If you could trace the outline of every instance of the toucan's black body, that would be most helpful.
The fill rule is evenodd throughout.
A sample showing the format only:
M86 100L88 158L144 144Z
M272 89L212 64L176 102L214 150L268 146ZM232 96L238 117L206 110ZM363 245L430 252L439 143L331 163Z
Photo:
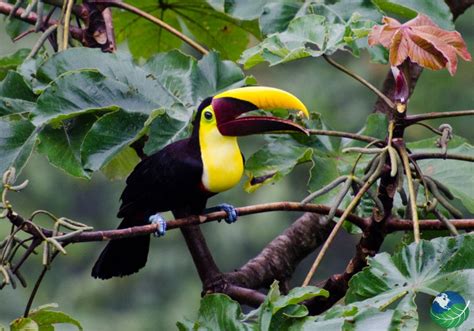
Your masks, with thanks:
M195 121L193 133L190 138L184 139L168 145L140 162L126 180L126 187L121 196L122 203L117 216L123 219L118 228L120 229L149 224L149 217L159 212L172 211L175 217L183 217L187 215L200 214L205 208L207 199L214 194L205 190L201 183L203 168L198 137L199 121ZM149 249L150 235L141 236L110 241L99 257L92 270L92 277L106 279L113 277L134 274L146 264ZM195 118L199 119L201 110L210 102L203 102Z
M141 161L127 179L125 189L121 196L122 204L117 216L122 219L119 229L149 224L151 215L171 210L176 218L203 213L208 198L237 184L243 172L243 158L236 140L236 136L275 131L297 131L307 133L305 129L289 120L274 117L258 116L239 117L244 113L259 109L285 108L298 110L308 117L308 110L296 97L284 91L272 88L260 87L247 87L230 90L203 101L199 107L193 125L193 131L190 138L175 142ZM92 270L92 277L106 279L113 277L129 275L136 272L145 265L149 249L150 235L110 241L102 252ZM207 247L198 226L181 229L194 259L198 259L203 256ZM226 221L233 222L237 216L232 206L233 221L229 215ZM198 270L201 276L202 270Z

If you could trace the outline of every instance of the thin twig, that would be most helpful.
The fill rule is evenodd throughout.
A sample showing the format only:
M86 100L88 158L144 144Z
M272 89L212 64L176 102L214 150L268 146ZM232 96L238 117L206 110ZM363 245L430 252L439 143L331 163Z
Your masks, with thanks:
M428 129L434 133L441 136L442 134L442 132L432 126L422 122L416 122L412 124L415 125L419 125L424 127Z
M437 209L436 208L433 210L433 214L443 223L453 236L455 236L459 235L459 233L454 225Z
M411 158L414 160L433 159L448 159L464 161L470 162L474 162L474 156L472 156L461 154L450 154L431 152L427 152L425 153L415 153L411 154Z
M69 31L70 21L72 9L74 2L74 0L67 0L67 5L64 16L64 21L63 42L63 50L65 50L68 48L69 38Z
M42 271L37 280L30 296L23 315L24 318L27 318L29 314L32 304L40 285L46 273L49 269L49 265L45 265L47 266L44 266ZM59 251L56 251L51 258L50 262L58 255Z
M356 74L327 56L323 54L323 58L330 64L335 67L339 70L345 73L358 81L368 88L373 92L387 104L390 108L395 109L396 107L395 105L389 98L373 85L369 82L360 76Z
M43 45L50 35L57 29L57 25L56 24L49 26L46 30L40 37L32 48L25 60L27 60L32 58L36 55Z
M383 141L373 137L346 132L336 131L330 130L326 130L310 129L312 130L308 130L309 134L319 135L330 136L347 138L360 141L371 143L375 143L378 145L384 145Z
M407 116L404 121L405 122L407 126L414 124L420 121L427 120L443 118L457 117L462 116L470 116L474 115L474 110L462 110L462 111L440 112L433 112L415 115Z
M376 171L365 183L350 203L347 208L346 208L325 242L313 264L304 281L302 286L307 286L311 280L313 276L320 264L330 245L333 241L338 231L342 226L347 217L357 205L362 197L371 186L378 178L380 176L380 172Z

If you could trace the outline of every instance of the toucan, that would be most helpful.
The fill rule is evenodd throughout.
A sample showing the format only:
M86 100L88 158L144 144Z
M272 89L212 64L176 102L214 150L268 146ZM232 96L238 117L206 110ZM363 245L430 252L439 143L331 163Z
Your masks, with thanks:
M170 144L141 161L127 178L125 188L121 196L121 206L116 216L123 219L118 228L121 229L153 223L159 223L157 235L163 235L166 229L166 223L158 213L170 210L176 218L201 214L205 211L207 199L220 192L230 189L239 182L244 171L244 160L237 141L238 136L270 132L298 132L307 133L306 129L290 120L269 116L253 116L245 113L256 110L285 109L297 111L300 116L309 117L308 110L298 98L288 92L275 88L255 86L231 89L204 100L199 106L193 122L193 129L190 137ZM100 255L92 270L92 277L106 279L133 274L146 265L149 248L150 234L110 241ZM226 222L231 223L237 219L236 209L227 203L214 207L226 212ZM183 232L188 243L193 240L192 236L202 236L197 225L193 232ZM195 249L191 249L191 254L196 254Z

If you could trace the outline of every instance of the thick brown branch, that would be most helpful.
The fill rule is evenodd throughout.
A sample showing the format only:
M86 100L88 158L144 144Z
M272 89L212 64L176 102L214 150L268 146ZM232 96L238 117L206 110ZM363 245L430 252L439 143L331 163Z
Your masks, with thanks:
M270 242L258 255L236 271L226 274L225 277L229 282L250 288L257 289L263 287L268 287L275 279L282 281L290 279L296 267L302 259L312 252L323 243L333 227L334 223L326 223L320 215L309 213L305 213L280 235Z

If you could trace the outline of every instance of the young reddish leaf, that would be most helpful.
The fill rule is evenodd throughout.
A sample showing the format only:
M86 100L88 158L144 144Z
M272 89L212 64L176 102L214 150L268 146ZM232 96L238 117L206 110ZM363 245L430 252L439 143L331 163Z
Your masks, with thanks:
M428 17L420 14L415 18L403 24L392 18L384 17L382 26L377 25L373 27L368 39L369 45L381 44L390 50L389 60L392 66L397 66L401 64L408 58L412 61L424 67L436 70L447 68L451 75L455 74L457 67L457 55L467 61L471 61L471 56L467 50L464 40L458 32L454 31L447 31L440 28Z

